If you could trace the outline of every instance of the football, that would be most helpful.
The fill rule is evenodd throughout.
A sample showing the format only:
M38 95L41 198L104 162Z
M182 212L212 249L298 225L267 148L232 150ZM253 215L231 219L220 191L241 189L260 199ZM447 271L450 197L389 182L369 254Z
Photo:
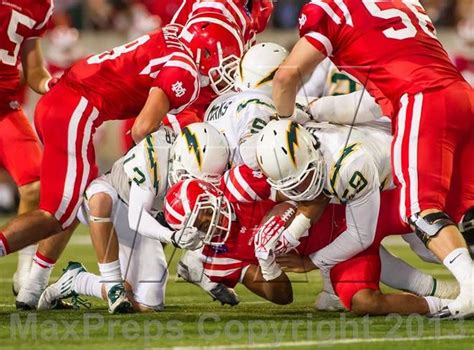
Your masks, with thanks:
M277 204L270 210L262 220L262 224L274 216L280 216L285 223L286 229L291 223L295 217L297 211L297 207L295 202L291 201L286 201Z

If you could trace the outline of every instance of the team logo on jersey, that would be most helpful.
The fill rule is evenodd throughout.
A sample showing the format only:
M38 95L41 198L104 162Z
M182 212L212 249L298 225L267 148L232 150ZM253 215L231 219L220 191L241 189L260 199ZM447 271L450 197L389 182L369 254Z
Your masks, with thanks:
M306 24L307 20L307 16L304 14L302 14L298 20L300 28L300 29Z
M193 152L195 155L197 163L199 167L200 170L202 166L202 159L201 152L198 141L195 134L191 132L191 130L187 127L185 127L182 132L183 135L186 139L187 145L188 143L188 148L189 152Z
M292 161L296 169L296 159L295 150L297 146L298 148L298 138L297 134L298 128L299 127L297 123L291 122L287 131L287 138L289 154Z
M173 89L171 90L175 93L176 97L180 98L181 97L185 95L187 90L183 87L183 83L180 81L178 81L174 83L171 88Z

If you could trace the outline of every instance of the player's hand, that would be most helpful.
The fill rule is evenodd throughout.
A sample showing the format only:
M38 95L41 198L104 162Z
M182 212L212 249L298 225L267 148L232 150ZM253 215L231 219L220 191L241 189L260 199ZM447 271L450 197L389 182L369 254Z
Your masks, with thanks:
M203 242L199 230L195 227L186 227L173 233L171 237L171 241L174 246L181 249L192 250L196 250L203 246Z
M274 256L275 250L282 235L285 230L285 223L280 216L273 216L264 223L260 227L257 232L254 239L254 245L256 257L260 259L267 259L272 253Z
M317 268L308 256L304 256L296 253L292 253L288 254L281 255L276 257L276 261L281 267L285 272L305 273L313 270L318 269Z

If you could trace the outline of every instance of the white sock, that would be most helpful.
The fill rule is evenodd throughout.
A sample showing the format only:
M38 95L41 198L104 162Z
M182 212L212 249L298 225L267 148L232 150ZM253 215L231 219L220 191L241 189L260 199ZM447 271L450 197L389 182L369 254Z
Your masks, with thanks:
M81 272L76 276L73 290L80 295L96 297L102 299L103 299L102 294L102 288L101 277L88 272Z
M448 305L448 304L453 301L449 299L443 299L431 296L425 296L427 297L423 297L426 301L428 305L431 314L435 313L439 311L444 307Z
M457 248L445 257L443 263L451 272L459 283L460 287L460 293L470 294L472 293L473 279L473 262L470 256L469 252L467 248Z
M37 252L33 258L33 263L32 263L28 279L24 285L24 289L28 292L35 294L39 293L41 294L48 284L49 279L55 265L55 261L46 257Z
M14 206L15 202L15 193L11 186L10 185L5 183L1 183L0 186L0 207L7 208L11 208Z
M121 273L120 261L118 260L113 262L102 264L98 264L99 270L102 278L101 281L105 286L107 292L115 285L122 283L123 281Z
M321 270L321 274L323 285L323 291L324 291L330 294L334 294L335 296L335 292L330 278L330 272Z
M25 278L22 276L28 276L29 273L32 265L33 258L35 254L37 249L37 245L36 244L25 247L19 251L18 252L18 261L16 273L17 273L19 279Z
M393 288L410 292L422 296L433 295L435 285L433 277L411 266L404 261L388 252L382 245L380 248L380 256L382 264L381 275L381 281L388 286Z

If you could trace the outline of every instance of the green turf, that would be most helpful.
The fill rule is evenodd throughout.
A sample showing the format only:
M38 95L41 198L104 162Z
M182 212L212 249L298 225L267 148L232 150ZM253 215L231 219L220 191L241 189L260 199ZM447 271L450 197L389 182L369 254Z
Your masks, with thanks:
M0 260L0 349L145 349L175 347L208 348L212 346L223 348L282 348L297 347L303 349L323 348L328 349L474 349L474 321L452 321L436 322L419 316L401 317L396 316L360 318L347 314L314 312L312 305L321 284L317 273L301 276L293 275L295 300L290 306L275 306L251 294L240 286L236 289L242 300L241 304L233 308L221 306L196 287L176 280L174 276L176 257L170 264L170 278L167 290L165 311L152 314L108 315L104 301L90 299L93 309L74 311L59 311L40 313L17 313L14 308L14 299L11 293L11 277L16 267L16 255ZM92 248L84 243L88 231L81 226L53 273L53 281L61 272L61 268L70 260L80 260L91 272L97 272ZM406 247L395 246L390 249L415 265L443 279L449 279L449 274L443 267L421 263ZM166 247L167 253L171 254L171 247Z

